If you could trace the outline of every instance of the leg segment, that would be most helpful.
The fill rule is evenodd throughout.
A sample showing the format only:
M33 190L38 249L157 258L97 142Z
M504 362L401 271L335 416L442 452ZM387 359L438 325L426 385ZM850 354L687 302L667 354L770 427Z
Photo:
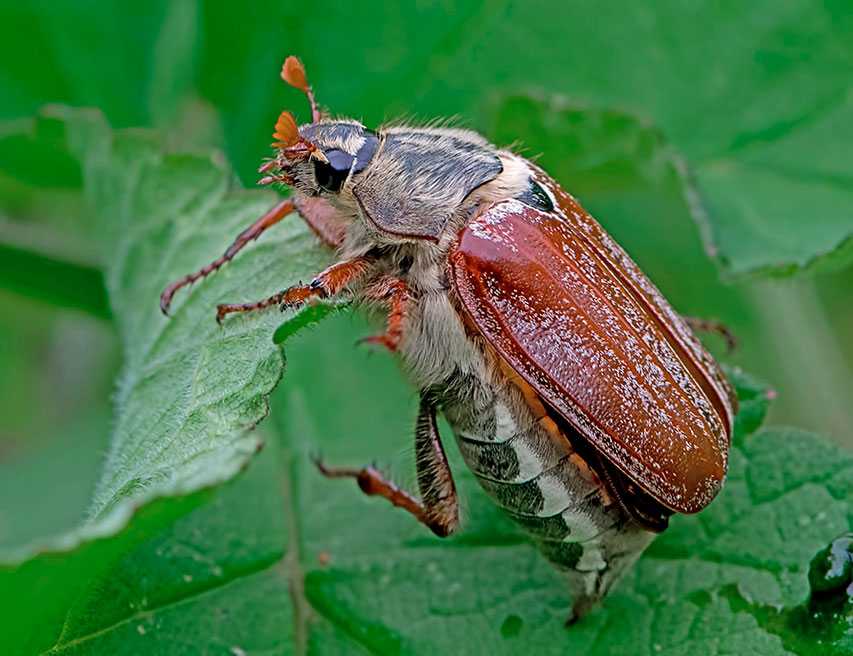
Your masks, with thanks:
M396 351L402 338L403 332L403 326L410 298L409 288L403 280L391 277L387 277L382 279L365 292L365 297L371 300L383 302L389 304L389 312L387 318L386 330L384 334L364 338L361 342L382 345L392 352Z
M696 332L707 332L716 334L723 338L726 344L728 353L733 352L737 347L737 340L735 336L725 324L719 321L705 319L697 317L685 316L682 317L691 329Z
M440 537L447 537L459 526L458 503L455 486L439 436L435 418L435 406L422 394L420 409L415 432L417 474L422 500L418 499L382 476L374 467L354 468L329 468L317 459L316 464L322 475L331 478L347 477L356 479L361 490L368 495L377 495L385 498L395 506L403 508Z
M419 415L416 424L415 439L416 468L418 484L426 517L426 523L439 537L445 537L455 531L459 523L458 499L452 474L442 444L436 421L436 408L425 394L421 394Z
M175 293L183 287L190 285L216 271L235 257L237 253L271 227L295 210L299 213L309 226L322 241L333 248L339 246L343 239L343 225L340 221L335 210L326 200L318 198L285 199L274 206L250 226L238 235L222 256L195 272L187 275L169 284L162 293L160 299L160 307L162 312L167 315Z
M160 299L160 307L162 312L167 315L174 295L179 289L192 283L216 271L229 261L244 247L251 241L258 238L262 233L292 212L295 208L293 201L288 199L278 203L249 227L239 234L223 255L194 273L189 274L169 284L162 293Z
M337 248L341 246L344 240L346 225L336 208L326 199L319 197L300 197L294 200L297 211L310 228L324 244L332 248Z
M278 304L282 310L299 307L312 298L325 298L335 296L341 292L350 284L362 277L370 270L373 260L365 256L361 256L333 264L319 274L308 285L298 284L260 301L242 304L218 304L216 319L220 323L225 316L232 313L240 313L260 310Z

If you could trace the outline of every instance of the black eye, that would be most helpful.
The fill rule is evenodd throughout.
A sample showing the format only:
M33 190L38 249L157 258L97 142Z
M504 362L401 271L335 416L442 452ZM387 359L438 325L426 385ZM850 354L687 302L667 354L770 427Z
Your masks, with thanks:
M328 163L317 160L314 160L314 165L315 177L318 185L326 191L335 192L339 191L343 183L346 179L353 164L353 157L343 151L334 149L324 153L329 161Z
M517 199L532 207L548 212L554 211L554 207L553 203L548 195L540 185L531 179L527 190L516 196Z

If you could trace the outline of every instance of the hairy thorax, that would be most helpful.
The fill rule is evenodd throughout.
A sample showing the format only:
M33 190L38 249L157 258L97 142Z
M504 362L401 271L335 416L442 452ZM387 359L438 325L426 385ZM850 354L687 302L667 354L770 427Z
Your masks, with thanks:
M348 258L378 249L382 253L380 261L386 275L403 279L409 288L411 301L399 350L406 368L416 384L422 389L452 386L463 378L472 377L491 384L496 376L495 368L484 355L481 344L468 333L455 306L446 272L447 253L456 241L459 232L470 218L493 203L517 196L528 188L531 172L524 159L503 150L499 154L503 170L496 178L474 190L456 210L438 241L424 240L394 240L377 233L367 221L356 219L349 227L342 254ZM344 203L355 202L343 198ZM348 211L355 211L351 204Z

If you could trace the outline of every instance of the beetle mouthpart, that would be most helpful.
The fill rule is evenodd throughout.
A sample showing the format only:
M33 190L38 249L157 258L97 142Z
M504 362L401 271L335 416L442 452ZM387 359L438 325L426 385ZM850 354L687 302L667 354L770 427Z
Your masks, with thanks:
M264 186L276 183L280 183L289 185L293 185L294 179L291 175L283 174L266 176L260 179L257 183L260 186Z
M285 174L281 174L276 176L266 176L260 179L257 183L260 186L267 186L276 183L284 184L290 186L294 184L295 180L292 176Z
M258 180L257 185L264 186L277 183L289 185L294 185L295 179L289 168L289 162L280 155L276 159L267 161L258 169L259 173L266 174Z
M269 159L263 164L259 167L258 172L261 173L267 173L277 168L281 168L280 163L277 159Z
M314 143L299 135L295 143L288 145L282 141L275 142L270 146L278 150L278 153L275 160L276 165L280 168L302 161L314 159L328 164L328 159L324 152ZM274 168L265 164L259 172L264 173Z
M258 172L265 175L256 183L263 186L275 183L281 183L289 185L293 185L294 177L284 169L288 166L288 162L283 156L281 152L276 158L267 160L258 168Z

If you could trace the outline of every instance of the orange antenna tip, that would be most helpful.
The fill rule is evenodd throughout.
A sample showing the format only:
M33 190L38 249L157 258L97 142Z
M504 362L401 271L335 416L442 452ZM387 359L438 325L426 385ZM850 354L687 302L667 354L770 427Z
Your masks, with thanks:
M320 121L322 117L314 96L313 92L307 80L305 69L301 61L296 56L288 56L283 65L281 71L281 76L284 81L291 86L300 90L305 94L310 104L312 113L312 122L316 123Z
M299 141L300 137L295 119L291 113L287 111L283 111L280 115L276 123L273 137L279 145L276 147L286 147L294 145Z
M286 58L281 71L281 77L286 83L306 93L310 90L307 80L305 69L301 61L296 57L291 55Z

